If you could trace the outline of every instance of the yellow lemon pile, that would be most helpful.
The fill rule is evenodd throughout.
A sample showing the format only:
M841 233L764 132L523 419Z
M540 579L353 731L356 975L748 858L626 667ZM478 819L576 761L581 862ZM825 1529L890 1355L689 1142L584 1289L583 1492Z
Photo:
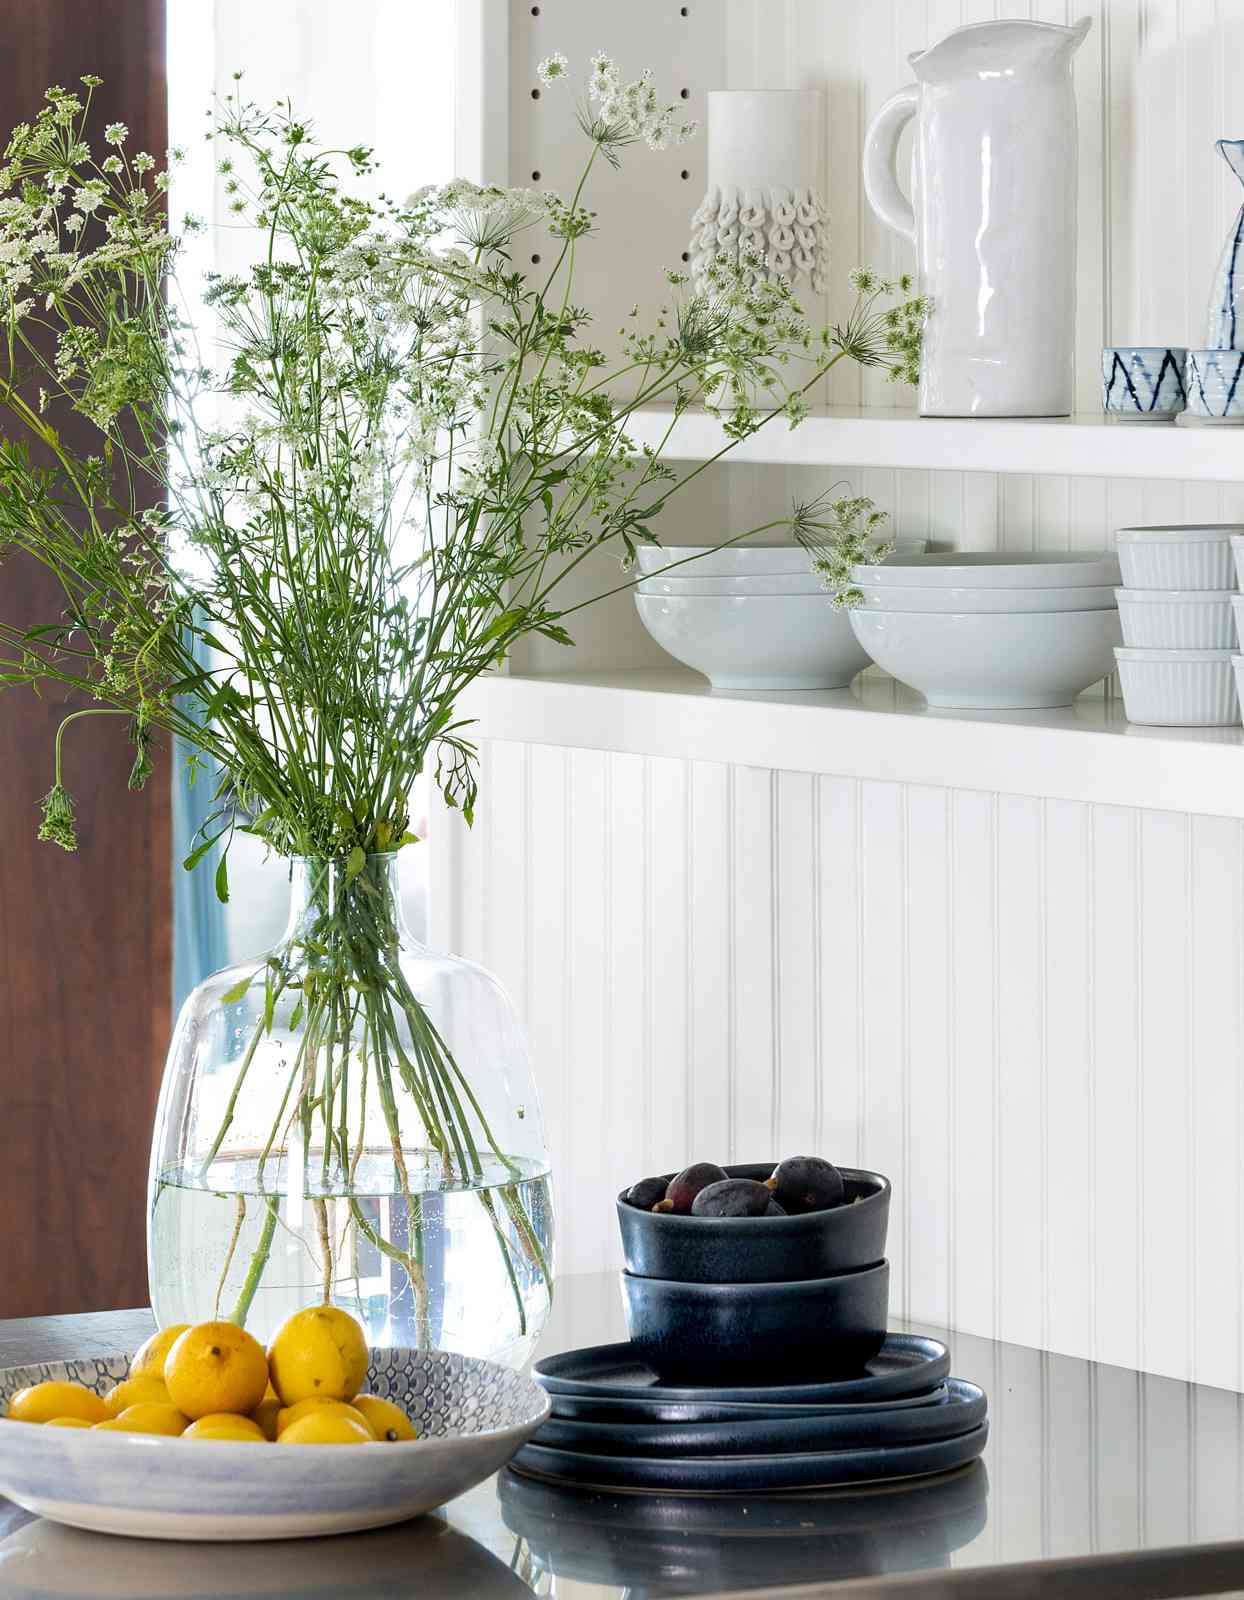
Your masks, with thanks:
M180 1324L158 1331L133 1355L128 1376L101 1397L82 1384L46 1381L21 1390L9 1401L7 1420L64 1427L177 1436L193 1440L294 1444L358 1444L411 1441L418 1436L407 1414L391 1401L361 1393L369 1358L362 1328L347 1312L323 1304L298 1311L281 1326L266 1352L254 1337L230 1322L214 1321L192 1326Z

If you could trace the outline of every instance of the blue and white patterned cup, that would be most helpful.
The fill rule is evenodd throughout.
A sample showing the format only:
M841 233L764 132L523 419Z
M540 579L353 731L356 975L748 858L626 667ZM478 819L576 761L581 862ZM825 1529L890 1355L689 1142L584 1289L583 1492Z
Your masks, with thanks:
M1103 404L1106 414L1132 420L1172 421L1186 406L1185 372L1186 350L1174 347L1124 347L1104 347L1102 354Z
M1188 351L1187 387L1189 416L1207 422L1244 424L1244 351L1227 349L1201 349Z

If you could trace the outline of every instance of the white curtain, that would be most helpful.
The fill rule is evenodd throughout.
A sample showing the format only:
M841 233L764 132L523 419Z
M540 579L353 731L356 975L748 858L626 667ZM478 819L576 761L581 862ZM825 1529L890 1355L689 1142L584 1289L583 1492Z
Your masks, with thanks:
M187 213L203 219L209 228L195 239L180 268L187 309L211 346L211 330L195 296L206 270L232 270L252 259L253 238L228 226L227 200L206 133L212 97L237 92L261 104L288 99L298 115L313 122L324 145L372 147L380 166L370 189L400 199L423 184L447 181L455 172L457 0L168 0L169 142L186 150L187 160L175 169L169 209L175 231ZM226 908L215 902L211 871L182 872L180 862L210 794L190 791L181 769L175 776L178 832L174 879L177 1000L218 964L257 954L277 941L284 923L287 898L283 868L248 837L237 835L231 853L231 902ZM422 848L410 847L403 853L403 889L413 928L421 936L426 918L426 867Z

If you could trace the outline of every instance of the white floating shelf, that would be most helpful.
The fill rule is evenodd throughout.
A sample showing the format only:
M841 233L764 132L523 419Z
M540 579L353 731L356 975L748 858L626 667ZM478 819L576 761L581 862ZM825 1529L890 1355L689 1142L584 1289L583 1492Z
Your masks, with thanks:
M795 429L779 418L733 449L728 460L754 463L931 469L983 472L1244 481L1244 430L1228 425L1155 424L1110 422L1099 414L1057 419L955 419L919 417L914 411L885 408L820 407ZM718 421L703 411L687 411L674 423L671 409L645 407L636 413L627 431L639 444L660 445L667 459L706 460L728 442Z
M1088 696L1064 710L1033 712L930 711L920 697L887 679L863 677L849 690L794 693L713 692L704 679L684 669L535 676L496 676L476 682L462 705L484 738L677 758L1106 804L1244 818L1244 732L1240 729L1157 729L1128 724L1117 701Z

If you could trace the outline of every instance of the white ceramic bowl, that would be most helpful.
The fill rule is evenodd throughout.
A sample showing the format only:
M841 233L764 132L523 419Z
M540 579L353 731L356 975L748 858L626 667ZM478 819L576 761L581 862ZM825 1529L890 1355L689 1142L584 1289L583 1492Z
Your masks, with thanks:
M1034 588L955 587L885 586L862 581L857 584L864 597L863 603L867 608L914 612L1003 613L1110 609L1115 603L1116 590L1110 586L1081 586Z
M1028 552L954 552L907 556L895 555L878 567L859 566L853 570L857 582L871 582L889 587L967 587L1028 588L1082 586L1116 586L1120 580L1119 560L1110 552Z
M1130 722L1161 726L1227 726L1240 722L1239 702L1231 650L1175 650L1120 648L1116 654L1126 716Z
M682 576L683 572L694 575L696 567L694 563L673 573L643 578L636 586L638 593L645 594L731 596L739 595L827 594L822 580L816 573L727 577Z
M678 563L678 573L702 578L798 575L807 576L811 570L811 558L807 549L796 543L740 544L720 548L712 545L680 546L638 545L637 552L639 570L645 576L653 576ZM897 555L915 555L926 549L928 540L903 538L892 541Z
M1244 534L1244 524L1192 524L1120 529L1116 536L1124 586L1131 588L1193 591L1230 590L1237 587L1231 544L1232 535Z
M919 613L856 608L849 613L860 644L885 671L924 694L931 706L966 709L1034 709L1064 705L1112 670L1114 648L1121 640L1117 609L1028 613Z
M679 597L636 594L635 601L642 622L654 640L678 660L707 676L714 688L738 690L844 688L870 661L856 639L848 612L835 610L828 595L744 596L728 597L694 596Z
M531 1378L486 1361L445 1352L372 1351L366 1389L403 1405L421 1436L414 1442L336 1448L190 1441L179 1438L67 1429L0 1421L0 1493L31 1512L75 1527L148 1538L223 1541L297 1538L388 1526L432 1509L488 1478L534 1435L550 1412L548 1396ZM127 1374L128 1356L0 1370L0 1404L22 1387L51 1378L81 1382L101 1393Z
M1167 649L1232 649L1235 644L1235 625L1231 609L1233 600L1243 598L1224 591L1153 590L1120 588L1115 590L1125 645L1129 647Z

